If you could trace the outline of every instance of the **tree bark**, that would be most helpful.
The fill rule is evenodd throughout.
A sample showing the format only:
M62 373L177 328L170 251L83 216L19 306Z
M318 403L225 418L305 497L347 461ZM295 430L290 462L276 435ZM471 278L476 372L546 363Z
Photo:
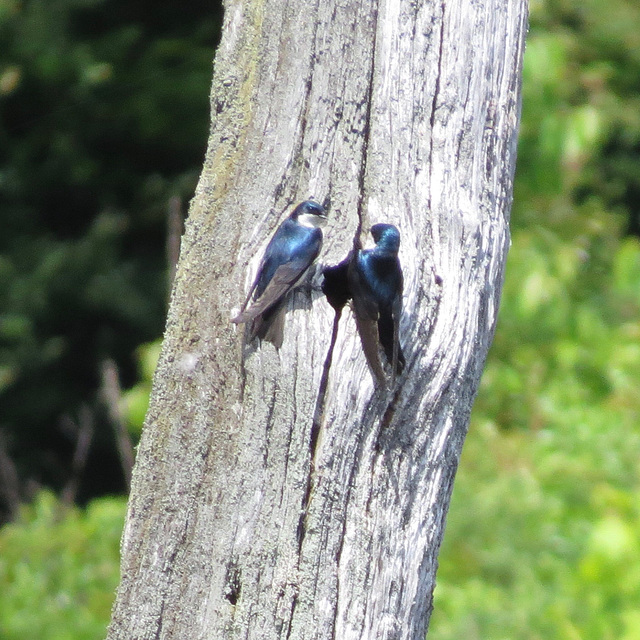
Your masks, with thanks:
M204 168L186 226L162 352L135 468L122 546L122 576L108 638L271 639L422 639L427 629L439 549L453 481L474 398L495 324L506 254L519 113L520 77L526 21L526 0L297 0L228 0L222 40L216 56L212 98L213 123ZM330 205L321 262L335 265L374 222L393 222L403 235L400 253L405 285L401 340L408 364L392 390L375 389L349 309L341 317L332 351L333 311L317 288L298 291L289 303L283 348L278 352L269 344L243 346L243 329L230 323L249 287L265 245L290 205L310 197Z

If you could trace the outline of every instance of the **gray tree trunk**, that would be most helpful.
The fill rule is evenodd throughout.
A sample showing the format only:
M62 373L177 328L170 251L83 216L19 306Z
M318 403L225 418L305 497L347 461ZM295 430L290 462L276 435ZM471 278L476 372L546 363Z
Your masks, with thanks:
M109 633L109 639L423 639L428 625L438 554L454 477L472 404L495 325L506 254L519 113L520 77L526 21L526 0L227 0L222 41L217 53L212 94L213 125L203 172L191 208L175 282L164 345L135 469L122 547L122 576ZM405 291L401 338L408 365L392 391L375 390L349 310L340 320L332 361L329 356L334 313L318 290L297 292L289 304L283 348L278 352L268 343L243 349L242 330L229 322L245 297L264 245L282 218L286 207L309 197L331 202L321 262L334 264L345 257L358 233L366 240L371 223L392 222L401 230Z

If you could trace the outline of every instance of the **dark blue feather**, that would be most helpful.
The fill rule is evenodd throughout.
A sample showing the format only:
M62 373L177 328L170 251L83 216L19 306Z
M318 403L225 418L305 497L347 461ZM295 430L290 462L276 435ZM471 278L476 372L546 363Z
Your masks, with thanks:
M399 323L402 310L403 277L398 255L400 236L398 229L391 224L376 224L370 230L377 245L372 249L358 251L353 260L349 273L349 281L356 317L359 322L359 329L367 359L377 378L381 377L381 369L377 355L377 345L369 343L375 338L382 347L392 368L393 375L401 372L405 364L405 358L399 342ZM377 336L367 327L365 323L377 323Z
M322 231L316 225L322 224L326 218L323 208L315 202L305 201L297 206L293 212L278 228L267 246L254 283L239 315L232 321L236 323L251 322L249 340L257 337L271 341L278 349L282 344L283 338L284 308L287 295L297 286L320 253L323 238ZM251 298L252 304L245 310Z

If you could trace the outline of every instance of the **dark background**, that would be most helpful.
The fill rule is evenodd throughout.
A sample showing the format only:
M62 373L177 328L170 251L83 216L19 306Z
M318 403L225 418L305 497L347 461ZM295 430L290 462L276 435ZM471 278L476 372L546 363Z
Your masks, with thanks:
M203 161L209 124L209 90L222 13L220 1L47 0L2 5L0 17L0 414L0 443L5 454L0 507L0 522L8 516L7 495L27 499L43 484L59 491L77 481L76 497L81 503L96 495L127 490L116 450L114 429L100 390L102 363L114 360L123 389L135 385L140 375L135 348L162 336L167 295L167 213L171 198L177 197L185 212ZM72 460L83 423L93 424L89 449L74 470Z

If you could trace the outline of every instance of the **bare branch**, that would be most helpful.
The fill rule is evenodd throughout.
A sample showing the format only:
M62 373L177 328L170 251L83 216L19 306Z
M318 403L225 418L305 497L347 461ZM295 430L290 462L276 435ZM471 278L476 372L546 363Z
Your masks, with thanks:
M18 474L14 463L7 450L6 439L4 432L0 428L0 491L4 497L8 519L12 520L16 517L20 504L20 488Z
M126 427L126 422L122 410L122 396L117 368L114 361L107 359L102 363L102 396L106 405L111 423L113 427L124 478L129 490L131 485L131 475L135 457L132 442Z
M84 403L80 408L78 416L78 422L73 421L71 417L65 414L61 417L61 422L67 431L74 434L76 438L76 444L71 466L71 475L64 488L61 495L61 502L68 506L74 503L76 499L82 475L86 466L90 447L94 432L94 423L93 414L90 408Z

